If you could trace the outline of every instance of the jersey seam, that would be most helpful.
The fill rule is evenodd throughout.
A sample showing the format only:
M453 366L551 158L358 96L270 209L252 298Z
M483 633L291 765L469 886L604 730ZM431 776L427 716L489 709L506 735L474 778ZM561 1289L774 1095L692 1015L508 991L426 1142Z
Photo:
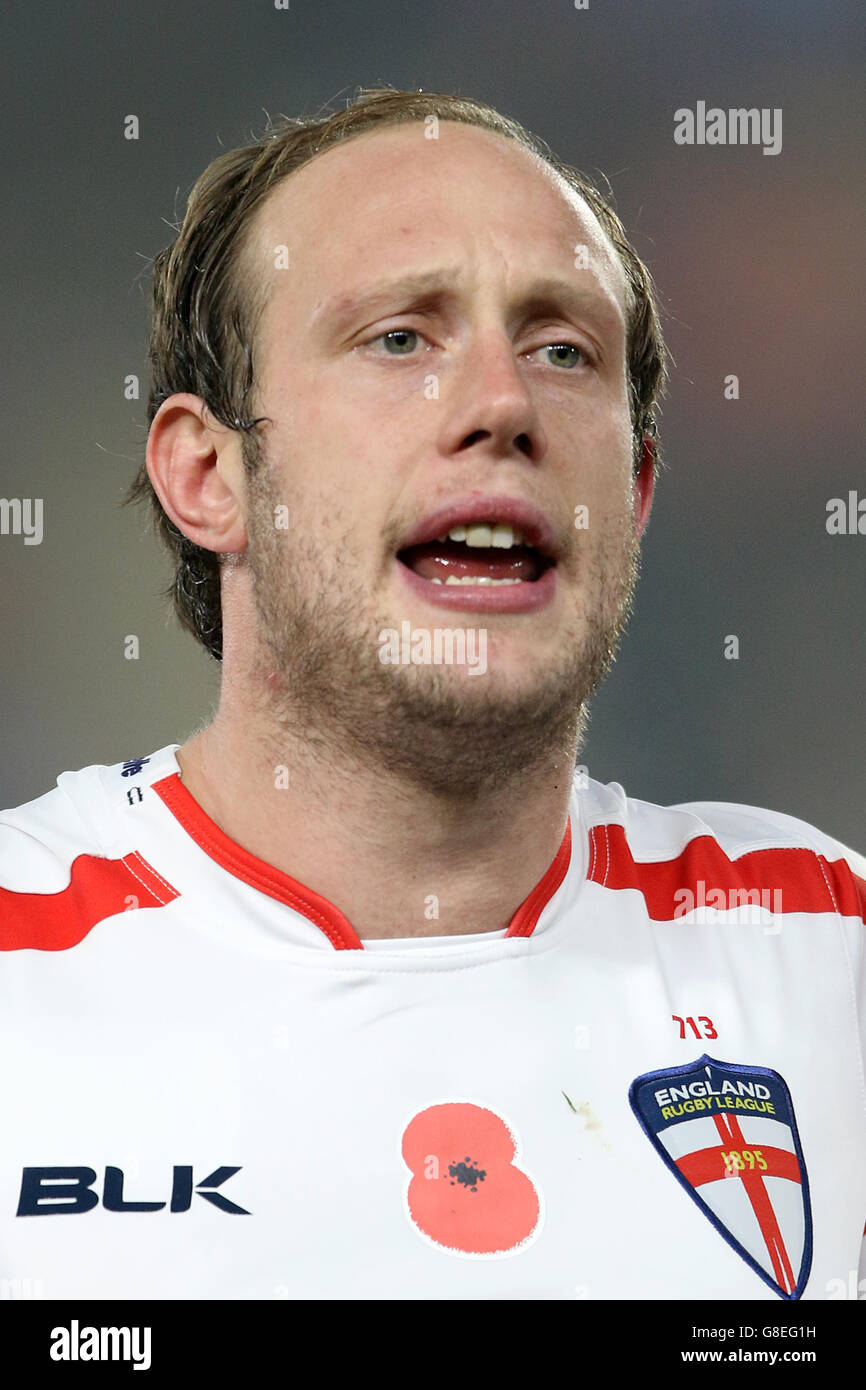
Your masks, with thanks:
M816 853L816 857L833 907L837 915L841 916L841 911L840 906L833 891L833 889L825 869L824 856Z
M477 969L488 970L498 964L513 964L529 956L541 955L559 943L552 943L541 946L542 937L537 941L532 937L509 939L509 944L518 943L525 948L532 946L532 950L526 949L501 954L494 960L487 959L462 963L450 963L443 961L440 970L428 970L426 975L451 973ZM340 952L333 955L319 953L317 961L295 961L299 967L349 975L376 975L385 978L403 975L418 978L419 971L408 968L380 969L365 961L359 966L342 965L340 961L344 953ZM417 963L426 967L434 965L433 959ZM355 951L354 958L359 958L362 953ZM503 943L498 942L490 945L497 946ZM375 953L383 956L388 953Z
M159 901L161 906L166 906L174 900L174 896L170 897L161 897L157 889L154 885L147 882L129 861L134 859L138 861L140 865L149 870L157 878L164 889L171 891L176 897L176 890L172 890L171 886L158 872L138 851L131 851L129 855L124 857L122 861L126 866L128 870L147 892L151 893Z

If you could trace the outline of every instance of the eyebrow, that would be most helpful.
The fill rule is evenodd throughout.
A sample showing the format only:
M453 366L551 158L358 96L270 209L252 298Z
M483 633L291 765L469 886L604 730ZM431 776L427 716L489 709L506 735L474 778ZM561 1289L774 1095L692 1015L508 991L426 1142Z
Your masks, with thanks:
M336 330L362 316L399 301L405 311L453 301L459 293L459 272L452 268L381 279L356 291L339 293L318 303L311 316L310 325L314 332ZM610 295L601 290L581 288L573 282L555 275L534 280L515 300L513 307L517 317L561 315L563 310L579 315L590 314L603 328L624 327L623 310Z

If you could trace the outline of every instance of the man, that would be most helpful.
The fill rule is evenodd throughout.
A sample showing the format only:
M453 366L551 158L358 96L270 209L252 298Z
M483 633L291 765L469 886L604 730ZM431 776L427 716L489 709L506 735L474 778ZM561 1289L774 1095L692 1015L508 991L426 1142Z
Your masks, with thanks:
M866 861L790 815L728 804L655 807L575 772L588 700L609 668L630 608L655 479L655 411L666 367L652 283L603 197L490 107L441 95L380 90L327 119L284 123L258 145L221 156L197 183L176 241L156 260L149 440L135 496L150 496L174 557L177 612L223 667L217 717L184 744L59 777L58 789L2 817L3 1023L21 1059L5 1095L0 1248L11 1270L41 1270L46 1297L227 1298L826 1299L856 1271L866 1209L866 1123L861 1046Z

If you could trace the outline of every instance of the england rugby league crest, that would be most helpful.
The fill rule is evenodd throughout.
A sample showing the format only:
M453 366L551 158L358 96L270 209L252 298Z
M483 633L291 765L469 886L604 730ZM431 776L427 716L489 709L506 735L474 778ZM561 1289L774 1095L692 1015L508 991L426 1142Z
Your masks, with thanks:
M629 1098L635 1116L666 1165L727 1242L781 1298L799 1300L809 1276L812 1256L812 1225L807 1174L789 1089L781 1075L770 1069L718 1061L705 1054L696 1061L638 1076L630 1087Z

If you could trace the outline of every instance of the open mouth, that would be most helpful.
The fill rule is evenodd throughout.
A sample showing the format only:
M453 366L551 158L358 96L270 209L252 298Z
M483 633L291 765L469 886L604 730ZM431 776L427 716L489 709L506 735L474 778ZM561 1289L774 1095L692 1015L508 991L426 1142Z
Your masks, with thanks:
M438 538L408 547L398 552L397 559L422 579L445 586L511 586L536 583L555 562L552 557L527 541L522 531L508 523L472 523L454 525Z

